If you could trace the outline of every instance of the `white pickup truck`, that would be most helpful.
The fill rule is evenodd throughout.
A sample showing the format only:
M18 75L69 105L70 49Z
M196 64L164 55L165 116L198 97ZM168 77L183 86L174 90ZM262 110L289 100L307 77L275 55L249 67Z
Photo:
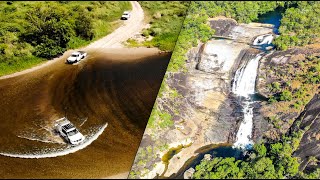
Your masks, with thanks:
M87 53L83 51L76 51L78 52L74 52L71 54L72 55L68 57L66 61L69 65L70 62L71 64L74 63L78 62L85 58L87 55Z
M85 138L76 128L68 119L64 117L64 118L59 119L57 120L55 125L55 129L62 137L66 139L66 141L67 141L73 145L76 145L84 141Z

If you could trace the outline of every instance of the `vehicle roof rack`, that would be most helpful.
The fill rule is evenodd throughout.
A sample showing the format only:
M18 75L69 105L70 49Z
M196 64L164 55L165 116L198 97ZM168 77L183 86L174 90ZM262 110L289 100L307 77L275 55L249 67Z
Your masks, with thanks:
M63 127L66 131L67 130L71 129L75 127L73 124L69 123L70 124L63 125Z

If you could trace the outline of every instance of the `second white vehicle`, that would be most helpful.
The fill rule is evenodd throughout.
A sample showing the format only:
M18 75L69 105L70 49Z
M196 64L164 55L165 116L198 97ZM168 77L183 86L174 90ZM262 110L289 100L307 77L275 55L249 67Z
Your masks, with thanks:
M87 55L87 53L83 51L76 51L78 52L74 52L67 58L66 62L70 64L78 62L85 58Z
M132 14L128 11L124 11L121 17L121 20L128 20L129 19L131 15L129 14Z

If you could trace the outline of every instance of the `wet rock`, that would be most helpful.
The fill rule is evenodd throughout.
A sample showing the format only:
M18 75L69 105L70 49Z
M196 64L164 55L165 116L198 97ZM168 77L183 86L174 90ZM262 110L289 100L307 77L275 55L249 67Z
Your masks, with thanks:
M263 24L255 23L251 23L247 24L241 24L232 28L231 32L229 36L231 38L237 40L235 41L251 44L257 36L265 34L272 34L273 32L273 26L271 25L270 27L266 26L260 26Z
M157 98L156 103L157 108L161 113L165 112L170 114L174 123L172 126L164 128L155 127L152 129L146 129L146 133L150 134L157 144L154 146L157 148L166 144L173 144L190 138L194 141L193 144L186 148L179 154L179 158L172 158L165 176L169 176L176 171L172 166L182 166L190 157L190 153L202 146L210 144L231 143L235 140L235 136L240 124L239 122L243 119L243 113L240 104L236 102L234 97L231 92L231 86L233 77L236 70L245 63L247 58L255 57L259 50L249 48L254 38L259 35L272 32L272 28L255 26L239 25L233 20L219 20L211 19L211 27L215 29L218 36L226 36L228 38L213 39L204 44L200 44L196 47L189 50L185 58L185 69L177 72L167 72L166 77L164 81L169 89L177 91L180 96L174 97L167 91ZM194 169L190 169L184 173L184 178L193 178ZM265 125L264 123L256 124L256 130ZM262 133L257 131L257 137ZM233 40L228 37L235 38ZM153 169L158 172L159 170Z
M260 35L257 37L255 39L252 44L256 46L259 45L257 46L269 45L271 44L274 38L272 34L263 34L265 35Z
M242 44L234 43L231 42L233 41L221 40L211 40L203 46L203 50L200 56L199 63L198 63L196 68L199 70L209 73L225 73L229 72L238 56L241 50L247 47L249 47Z
M212 155L210 154L205 154L203 160L207 160L208 161L212 160Z
M253 122L252 140L255 142L259 142L262 138L264 134L265 133L266 133L269 128L269 122L261 115L260 110L260 109L262 106L260 102L258 104L258 102L253 104L254 107L253 112Z
M273 49L275 47L271 46L268 46L264 49L268 51Z
M195 169L191 167L191 168L188 169L184 174L184 179L192 179L193 177L194 172L195 174Z

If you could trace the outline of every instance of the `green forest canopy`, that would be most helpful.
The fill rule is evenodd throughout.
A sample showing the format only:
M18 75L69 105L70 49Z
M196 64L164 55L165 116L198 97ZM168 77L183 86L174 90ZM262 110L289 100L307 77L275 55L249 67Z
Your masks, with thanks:
M274 43L278 49L283 50L296 46L303 46L308 44L319 43L320 33L320 20L319 16L320 12L320 2L316 1L297 1L297 7L292 7L287 9L284 14L281 20L281 25L279 29L280 37L276 39Z
M297 178L316 179L320 178L320 169L317 169L311 172L306 173L299 171L299 166L300 164L298 158L293 156L293 153L299 145L303 132L299 131L287 137L283 136L281 141L272 143L259 143L254 145L254 148L247 157L241 160L238 160L233 157L228 157L224 158L220 157L213 158L212 160L202 160L200 164L196 166L196 171L194 174L193 178L198 179L280 179ZM315 157L310 157L308 162L317 161Z
M304 1L242 1L238 2L226 1L192 1L179 37L171 60L167 70L171 71L186 70L184 66L187 51L192 47L196 46L200 40L200 42L205 42L212 37L214 31L210 30L206 19L218 16L224 16L235 19L240 23L247 23L257 21L260 15L261 15L274 10L279 7L287 8L283 16L279 30L280 34L280 37L276 39L274 43L278 49L283 50L296 46L303 46L305 45L319 42L320 30L320 19L318 14L320 13L320 2L314 1L302 2Z

